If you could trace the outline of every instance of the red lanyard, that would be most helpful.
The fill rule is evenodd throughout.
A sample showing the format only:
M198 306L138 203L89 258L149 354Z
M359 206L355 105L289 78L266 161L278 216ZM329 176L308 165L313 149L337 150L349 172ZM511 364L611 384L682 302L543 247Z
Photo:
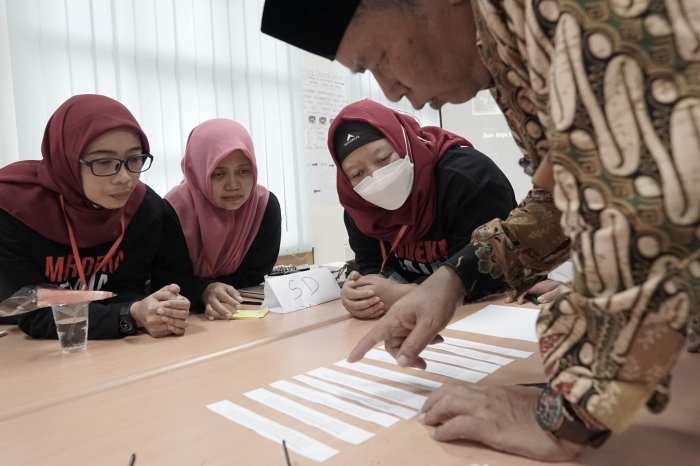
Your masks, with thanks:
M403 225L400 229L394 240L391 245L391 248L388 255L385 248L384 241L380 241L380 244L383 260L381 267L380 272L383 272L384 267L390 255L395 252L395 251L402 239L408 229L408 225Z
M72 252L78 273L84 290L88 290L88 282L86 278L80 255L78 250L77 243L73 229L65 210L65 206L63 196L59 196L60 202L66 224L71 245ZM110 249L103 259L97 263L92 274L90 281L94 279L96 275L109 260L113 257L122 241L125 233L124 215L122 214L120 221L121 232Z

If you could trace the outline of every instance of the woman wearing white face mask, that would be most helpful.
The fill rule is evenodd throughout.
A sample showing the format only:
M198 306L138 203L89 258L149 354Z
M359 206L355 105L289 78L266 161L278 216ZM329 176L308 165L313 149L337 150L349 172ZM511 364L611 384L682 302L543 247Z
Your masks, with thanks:
M506 177L490 159L473 148L466 139L437 127L420 127L412 117L399 113L370 100L364 100L349 105L342 110L329 130L328 144L330 152L337 163L337 185L340 202L345 209L345 223L359 271L351 273L342 290L343 304L354 317L365 319L376 318L384 314L393 303L436 270L449 256L457 252L469 242L474 228L494 217L504 218L516 205L512 188ZM475 292L483 295L500 287L500 283L484 280Z

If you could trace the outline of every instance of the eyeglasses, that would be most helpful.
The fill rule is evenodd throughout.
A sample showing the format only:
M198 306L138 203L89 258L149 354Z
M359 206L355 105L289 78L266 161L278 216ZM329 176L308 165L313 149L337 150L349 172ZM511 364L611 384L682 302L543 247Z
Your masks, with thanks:
M87 161L80 158L80 163L89 167L93 175L100 177L112 176L120 172L123 165L130 173L141 173L149 169L152 163L153 156L149 154L141 154L130 156L125 159L111 158L103 158Z

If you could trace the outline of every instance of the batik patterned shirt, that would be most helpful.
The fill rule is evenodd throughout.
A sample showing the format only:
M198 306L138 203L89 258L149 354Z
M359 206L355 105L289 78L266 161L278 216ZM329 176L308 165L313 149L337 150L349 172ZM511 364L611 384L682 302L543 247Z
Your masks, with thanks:
M526 172L532 173L546 156L553 165L555 184L553 197L536 189L506 221L493 221L474 232L473 243L481 272L504 276L515 288L523 289L546 269L570 253L575 273L573 283L553 302L543 307L536 326L546 377L553 388L562 394L591 428L625 430L642 406L661 411L668 400L668 377L685 342L696 347L700 303L700 0L473 0L483 60L494 78L494 95L524 151Z

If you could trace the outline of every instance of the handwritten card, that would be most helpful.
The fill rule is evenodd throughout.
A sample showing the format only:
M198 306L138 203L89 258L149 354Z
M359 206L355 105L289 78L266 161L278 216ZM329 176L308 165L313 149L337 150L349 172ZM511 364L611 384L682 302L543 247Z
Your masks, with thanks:
M266 276L264 287L265 300L262 306L268 308L271 312L286 313L306 308L340 298L340 289L333 275L326 268L313 268L305 271L278 276Z

